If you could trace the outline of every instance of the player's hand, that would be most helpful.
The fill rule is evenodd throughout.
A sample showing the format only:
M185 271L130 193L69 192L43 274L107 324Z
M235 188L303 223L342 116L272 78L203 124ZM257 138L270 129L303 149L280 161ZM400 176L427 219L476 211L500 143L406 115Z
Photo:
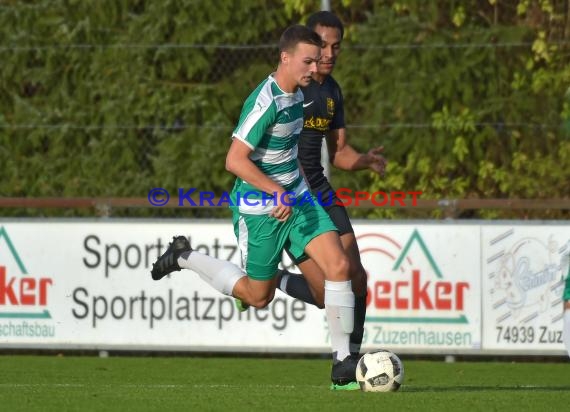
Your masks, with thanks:
M292 205L294 201L291 195L285 191L281 193L277 193L277 198L276 200L277 204L272 210L271 215L279 221L284 222L291 216L292 212Z
M369 164L369 168L376 173L384 177L387 161L382 155L384 149L383 145L375 148L370 149L366 155L367 156L367 160Z

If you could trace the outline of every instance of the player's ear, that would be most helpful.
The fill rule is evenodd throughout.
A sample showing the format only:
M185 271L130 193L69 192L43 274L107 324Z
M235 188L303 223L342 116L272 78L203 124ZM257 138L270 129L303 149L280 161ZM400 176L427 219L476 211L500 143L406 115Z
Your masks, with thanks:
M281 64L282 63L286 65L289 63L289 53L286 51L282 51L280 57Z

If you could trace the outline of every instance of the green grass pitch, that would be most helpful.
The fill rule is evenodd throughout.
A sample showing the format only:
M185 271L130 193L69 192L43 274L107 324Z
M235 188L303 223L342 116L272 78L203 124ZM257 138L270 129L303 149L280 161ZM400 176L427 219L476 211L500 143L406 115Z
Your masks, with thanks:
M395 411L407 410L420 411L515 411L570 410L570 363L506 362L488 362L478 361L447 363L440 361L422 361L402 359L405 367L405 381L400 391L392 393L335 392L329 390L330 362L322 359L222 358L196 357L98 357L0 355L0 411L247 411L300 410L326 412Z

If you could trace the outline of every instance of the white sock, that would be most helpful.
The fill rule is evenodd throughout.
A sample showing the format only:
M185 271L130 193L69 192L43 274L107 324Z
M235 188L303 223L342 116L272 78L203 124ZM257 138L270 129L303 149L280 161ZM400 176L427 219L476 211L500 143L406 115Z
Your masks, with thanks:
M351 281L329 281L325 280L325 292L324 299L326 316L329 328L331 340L331 345L335 361L341 361L350 355L349 344L350 335L353 329L354 321L354 315L355 297L351 285Z
M228 261L215 258L193 250L187 257L181 256L178 259L178 265L182 268L189 269L199 274L201 278L217 290L226 295L231 296L235 285L241 277L246 276L242 269L236 265Z
M567 350L569 357L570 355L570 309L566 309L564 313L563 337L563 340Z

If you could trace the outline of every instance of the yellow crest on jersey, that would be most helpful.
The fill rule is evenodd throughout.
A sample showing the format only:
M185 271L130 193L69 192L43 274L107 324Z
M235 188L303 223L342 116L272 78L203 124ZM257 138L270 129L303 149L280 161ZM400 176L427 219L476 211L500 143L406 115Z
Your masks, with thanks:
M327 111L330 116L332 116L334 115L335 107L334 100L331 98L327 98Z

